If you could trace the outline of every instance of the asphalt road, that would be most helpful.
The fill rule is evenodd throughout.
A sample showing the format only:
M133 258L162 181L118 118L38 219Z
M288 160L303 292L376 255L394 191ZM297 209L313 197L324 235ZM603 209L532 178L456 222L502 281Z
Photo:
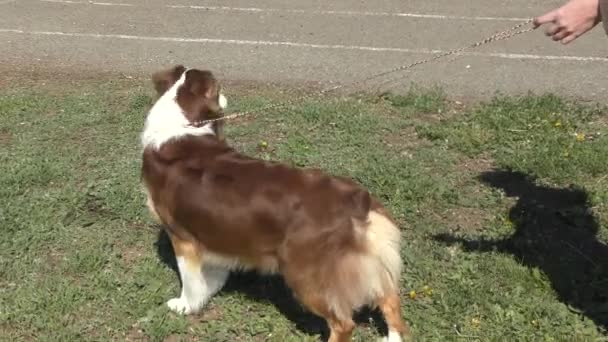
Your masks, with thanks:
M286 84L319 83L323 85L355 81L369 75L432 56L436 53L464 46L506 29L557 6L562 0L388 0L384 1L260 0L199 1L195 0L104 0L92 1L34 0L0 0L0 63L16 70L30 71L49 70L73 71L75 77L88 73L123 73L127 75L145 75L167 65L178 63L210 69L224 79L269 82ZM472 98L485 97L497 92L516 94L531 91L542 93L547 91L608 103L608 38L599 27L567 47L551 41L539 30L488 45L389 77L404 76L399 81L384 85L383 89L404 87L413 82L425 85L440 84L454 97ZM365 84L364 89L376 90L376 84Z

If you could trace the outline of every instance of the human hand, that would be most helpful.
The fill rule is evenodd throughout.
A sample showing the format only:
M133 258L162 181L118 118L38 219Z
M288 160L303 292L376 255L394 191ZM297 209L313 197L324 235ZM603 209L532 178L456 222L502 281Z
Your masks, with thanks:
M554 41L559 41L564 44L568 44L588 31L598 24L601 20L599 5L599 0L571 0L561 7L534 19L534 27L536 28L544 24L549 24L545 30L546 36L551 36Z

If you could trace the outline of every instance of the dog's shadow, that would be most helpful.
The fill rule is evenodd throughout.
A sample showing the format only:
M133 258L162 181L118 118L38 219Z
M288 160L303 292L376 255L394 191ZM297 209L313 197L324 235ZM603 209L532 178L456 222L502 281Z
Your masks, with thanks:
M483 183L495 188L503 190L506 196L516 198L516 203L509 212L509 217L514 227L514 234L503 239L489 239L482 237L475 239L468 239L448 234L435 235L434 239L448 245L459 244L465 251L481 253L494 251L511 255L524 266L539 269L546 274L560 300L594 321L602 329L608 328L608 246L597 238L600 226L589 205L588 195L584 190L572 187L561 188L539 185L528 175L507 170L495 170L481 174L479 180Z
M237 292L255 301L262 302L268 302L275 306L280 313L294 324L299 331L311 336L320 335L323 340L327 340L329 332L326 322L321 318L305 310L294 298L291 291L280 276L265 276L252 272L232 272L226 284L218 295L227 294ZM159 260L174 271L178 282L180 278L174 251L167 233L163 229L159 229L158 239L155 243ZM363 309L355 314L354 319L358 325L368 325L371 321L378 334L384 336L388 335L388 328L381 314L378 310Z

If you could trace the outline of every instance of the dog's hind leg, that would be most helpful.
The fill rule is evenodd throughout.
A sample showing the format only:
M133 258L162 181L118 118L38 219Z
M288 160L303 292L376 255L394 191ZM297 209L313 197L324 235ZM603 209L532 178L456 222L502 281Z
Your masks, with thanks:
M328 342L350 342L353 331L355 327L355 324L352 319L342 320L337 319L333 318L326 318L328 325L330 329L330 334Z
M217 268L207 265L203 265L203 249L198 243L178 238L169 232L176 257L182 284L182 289L180 297L171 299L167 303L170 309L178 313L188 314L197 313L208 301L226 282L229 272L227 269Z
M401 342L403 336L407 341L410 337L409 326L403 321L401 317L400 300L399 295L395 292L393 292L380 299L378 303L378 307L383 314L389 329L389 333L385 341L390 342Z
M352 319L352 312L349 311L350 315L345 312L338 314L328 301L326 296L320 290L313 287L307 287L303 292L301 288L297 288L292 288L296 297L303 305L307 309L316 315L325 319L330 331L328 342L347 342L351 341L352 334L356 325Z

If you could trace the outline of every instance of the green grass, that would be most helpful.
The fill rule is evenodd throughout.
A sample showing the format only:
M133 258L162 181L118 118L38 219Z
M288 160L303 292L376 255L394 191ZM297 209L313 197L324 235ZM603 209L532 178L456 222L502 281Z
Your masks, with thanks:
M300 166L312 166L355 178L383 200L399 221L404 237L403 312L418 340L441 341L477 340L482 341L587 341L603 339L608 318L608 176L608 120L600 108L580 105L551 96L502 97L466 108L451 103L441 91L435 89L381 97L333 98L303 103L282 111L272 111L240 123L228 123L227 137L238 149L264 159L275 159ZM147 214L139 180L140 155L139 136L152 95L146 84L106 84L102 82L50 90L43 87L0 91L0 228L0 336L7 340L129 340L282 341L315 341L325 329L321 321L299 307L279 278L264 278L249 274L235 276L200 315L184 317L171 314L163 303L180 292L168 244ZM234 90L230 99L232 109L253 108L273 100L273 93ZM354 340L371 341L381 323L374 315L363 314Z

